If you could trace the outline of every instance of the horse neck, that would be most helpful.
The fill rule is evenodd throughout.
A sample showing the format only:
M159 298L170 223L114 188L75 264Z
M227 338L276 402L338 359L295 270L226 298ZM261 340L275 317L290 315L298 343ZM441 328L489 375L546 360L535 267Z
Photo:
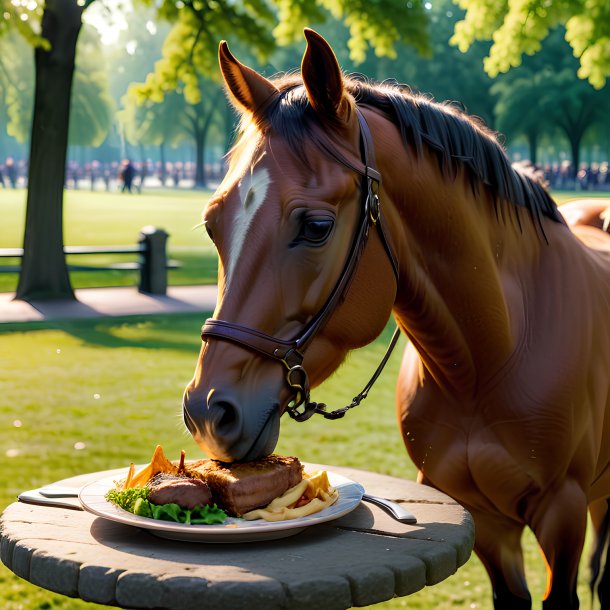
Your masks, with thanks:
M424 157L418 161L406 156L394 163L395 170L384 171L384 184L393 203L393 227L401 227L397 238L401 272L400 283L394 310L397 320L416 348L424 366L424 375L430 375L439 386L452 396L471 397L489 380L508 359L513 350L509 317L498 265L502 240L499 221L483 187L476 196L465 173L459 171L456 180L442 178L435 159ZM405 176L415 176L407 185ZM501 230L512 231L510 223Z

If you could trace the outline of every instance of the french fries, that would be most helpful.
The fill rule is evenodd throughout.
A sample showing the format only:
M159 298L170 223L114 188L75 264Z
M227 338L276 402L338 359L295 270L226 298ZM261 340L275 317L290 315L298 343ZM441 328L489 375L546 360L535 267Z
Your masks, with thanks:
M299 518L316 513L334 504L339 496L338 491L331 486L326 471L320 470L310 474L304 473L304 478L299 484L288 490L281 496L275 499L266 507L245 513L242 517L247 520L262 519L268 521L281 521Z

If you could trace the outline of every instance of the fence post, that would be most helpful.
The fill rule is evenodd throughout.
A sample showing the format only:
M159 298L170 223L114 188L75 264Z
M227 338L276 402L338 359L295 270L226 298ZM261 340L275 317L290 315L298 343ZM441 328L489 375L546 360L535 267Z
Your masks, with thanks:
M141 255L140 276L139 292L165 295L167 291L167 258L166 247L168 235L164 230L151 226L146 226L140 231L139 242L142 249Z

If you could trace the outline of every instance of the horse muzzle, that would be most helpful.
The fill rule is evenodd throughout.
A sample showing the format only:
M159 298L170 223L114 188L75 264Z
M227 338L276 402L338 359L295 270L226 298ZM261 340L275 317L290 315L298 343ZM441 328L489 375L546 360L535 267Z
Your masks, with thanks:
M258 397L251 395L245 400L238 390L210 390L206 396L195 389L189 387L185 392L183 400L183 416L186 427L191 433L195 441L205 454L213 459L225 462L249 461L265 457L273 452L279 437L280 408L277 399L273 400L267 395L260 393Z

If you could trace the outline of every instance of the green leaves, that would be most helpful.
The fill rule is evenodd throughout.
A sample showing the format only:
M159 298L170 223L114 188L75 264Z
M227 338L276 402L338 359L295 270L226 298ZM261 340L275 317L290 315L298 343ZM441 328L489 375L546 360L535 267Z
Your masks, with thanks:
M85 25L81 31L78 44L77 61L72 90L69 136L69 141L71 145L100 146L106 138L108 134L114 118L115 104L110 94L107 72L99 60L102 51L98 33L91 27Z
M70 144L95 146L100 145L107 136L114 114L114 104L109 91L108 76L99 60L101 52L99 37L93 28L84 26L78 44L78 60L73 82L71 108L70 131ZM12 32L0 38L0 97L4 98L9 119L6 131L20 142L27 142L30 136L34 91L34 71L32 50L22 38Z
M467 12L464 19L457 24L451 43L457 45L463 53L468 50L475 40L494 40L484 64L486 72L493 77L521 64L523 54L531 55L540 51L541 43L557 25L566 25L566 39L572 47L575 56L580 59L579 77L588 79L591 85L599 89L603 87L610 72L610 3L606 0L509 0L453 0Z
M588 0L584 2L583 13L575 15L566 22L566 39L573 48L575 56L579 57L581 66L578 73L580 78L586 78L598 90L605 85L606 79L610 74L610 4L605 0Z
M33 47L41 47L47 50L50 48L50 43L39 34L39 23L44 6L44 2L14 2L11 0L0 0L0 36L8 31L15 30Z
M125 510L138 516L173 522L188 524L221 524L227 519L227 513L215 505L197 506L192 509L185 509L174 503L160 505L152 503L148 499L150 492L148 487L134 488L124 490L112 489L108 491L105 497L108 501Z
M351 61L357 64L363 62L371 49L377 56L396 57L396 45L400 43L412 45L422 54L429 54L430 50L427 29L428 20L422 0L248 0L190 0L183 4L165 0L158 9L158 14L172 23L172 29L163 48L163 58L156 64L154 74L149 77L140 89L141 95L158 103L168 90L179 87L189 103L197 103L199 94L196 84L196 75L218 80L217 51L220 39L227 39L240 56L252 63L252 59L264 64L278 45L287 45L297 41L302 42L303 27L335 20L342 21L350 32L349 47Z
M108 501L129 512L134 512L136 503L139 500L143 499L147 500L151 490L147 487L142 488L133 488L124 490L112 489L108 491L105 497Z
M396 44L401 43L414 45L421 54L429 54L430 49L427 31L428 22L422 1L398 2L394 0L377 0L373 2L364 0L276 0L278 24L273 32L278 44L287 44L301 40L303 27L325 22L330 18L343 22L351 34L348 43L351 59L356 65L364 62L368 52L372 49L378 57L396 58Z
M536 56L524 58L523 67L498 78L492 87L492 94L497 97L495 112L497 119L496 127L510 136L526 135L530 146L530 157L533 162L536 158L536 146L540 138L546 135L562 134L571 147L573 167L579 167L578 154L584 137L589 133L596 133L605 122L604 118L610 105L610 88L606 87L600 91L595 90L585 81L576 76L578 61L571 55L569 45L565 40L563 28L556 28L543 43L543 49Z

